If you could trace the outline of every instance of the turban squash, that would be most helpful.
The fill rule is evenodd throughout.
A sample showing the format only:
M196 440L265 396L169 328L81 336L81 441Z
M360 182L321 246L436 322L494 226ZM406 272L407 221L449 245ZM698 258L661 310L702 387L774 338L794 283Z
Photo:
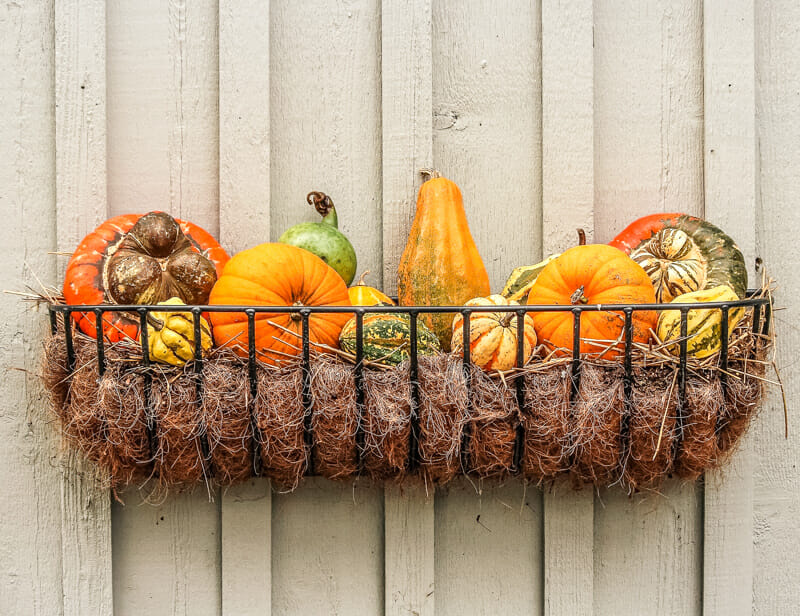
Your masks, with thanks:
M346 285L340 275L320 258L308 251L291 245L278 243L264 243L239 253L229 260L210 295L209 305L291 306L351 306ZM276 365L286 358L300 353L302 330L302 317L296 313L260 313L255 314L255 355L265 363ZM210 319L217 344L230 347L239 355L248 356L248 316L242 312L211 312ZM352 315L348 312L338 313L312 313L309 317L309 337L311 342L336 347L342 327Z
M187 304L206 304L212 287L229 256L209 233L193 223L175 219L165 212L151 212L144 215L133 214L117 216L106 221L82 240L67 265L63 288L64 299L68 305L130 304L155 304L176 297ZM112 343L127 338L139 339L139 319L137 315L114 312L103 314L103 336ZM96 314L75 312L73 316L80 330L93 338L96 334Z
M609 244L627 253L644 268L652 280L655 288L657 301L667 303L679 295L727 284L741 298L745 297L747 285L747 273L743 255L733 240L716 226L700 218L679 213L665 214L660 213L641 218L633 222Z
M652 282L642 267L621 251L610 246L594 244L574 247L564 252L541 271L528 296L528 304L545 305L645 304L655 302L655 293ZM618 357L624 348L623 341L624 318L621 311L592 310L582 312L580 326L580 352L588 357L610 359ZM540 342L562 356L571 354L573 346L573 313L568 312L532 312L536 334ZM633 316L633 342L647 342L650 330L656 327L657 315L656 311L634 311Z

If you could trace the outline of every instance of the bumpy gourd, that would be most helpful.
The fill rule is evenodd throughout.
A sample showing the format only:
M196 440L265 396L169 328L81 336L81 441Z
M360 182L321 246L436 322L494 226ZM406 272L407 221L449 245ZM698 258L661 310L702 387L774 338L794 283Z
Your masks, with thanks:
M355 276L357 265L356 253L350 241L338 228L338 216L332 200L323 193L315 191L307 194L307 200L323 218L321 222L306 222L295 225L284 232L278 240L281 243L293 245L308 250L319 257L340 275L347 286L351 283Z
M460 305L473 297L489 295L490 289L488 275L469 229L460 190L454 182L442 177L435 177L423 183L418 196L416 213L398 269L398 297L400 305L418 305L427 306ZM437 336L445 350L449 350L453 313L423 315L421 319Z
M469 341L471 361L487 371L499 370L504 371L515 367L517 358L518 324L518 316L512 312L473 312L470 317L469 326L470 336ZM533 319L530 314L525 313L524 320L523 365L530 358L536 346L537 339ZM496 294L485 297L473 298L467 302L465 306L518 306L517 302ZM453 319L452 332L452 351L463 355L463 316L459 314Z
M701 359L719 352L722 342L722 310L717 308L709 309L690 309L687 314L687 351L688 355ZM666 347L672 354L680 354L681 312L677 310L663 310L658 319L657 332L660 340L665 343L674 342ZM736 293L728 286L722 285L713 288L692 292L677 296L671 303L695 303L735 301L739 299ZM728 314L728 330L725 335L729 337L736 325L744 316L745 312L744 308L731 308Z
M193 315L189 312L158 312L148 313L147 321L149 352L151 360L172 365L179 366L194 358L196 346ZM200 317L201 345L203 355L211 348L212 344L211 330L207 321ZM185 305L179 298L173 297L168 300L158 303L158 305Z
M727 284L741 298L745 297L747 285L747 273L743 255L733 240L716 226L702 219L684 214L673 213L669 214L654 214L634 221L609 244L626 252L643 267L653 281L657 301L667 303L679 295Z
M410 345L411 339L409 314L389 313L387 314L366 314L363 319L363 353L366 360L388 365L396 365L410 358ZM441 350L439 340L423 323L418 321L417 326L417 356L433 354ZM339 337L340 348L354 355L357 351L356 338L356 320L354 316L345 325Z

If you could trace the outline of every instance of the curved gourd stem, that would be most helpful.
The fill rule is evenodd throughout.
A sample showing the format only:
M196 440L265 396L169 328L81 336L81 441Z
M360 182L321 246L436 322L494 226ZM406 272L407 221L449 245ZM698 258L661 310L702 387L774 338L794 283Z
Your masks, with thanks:
M316 211L323 217L323 222L330 224L338 229L338 219L332 198L320 191L311 191L307 196L307 202L315 207Z
M585 246L586 244L586 234L584 230L585 229L579 228L577 230L579 241L579 246Z
M440 173L436 170L432 168L422 168L418 171L423 177L427 177L427 179L431 179L438 178L442 177Z
M366 286L365 279L366 276L371 273L371 270L365 270L361 275L358 281L352 286Z

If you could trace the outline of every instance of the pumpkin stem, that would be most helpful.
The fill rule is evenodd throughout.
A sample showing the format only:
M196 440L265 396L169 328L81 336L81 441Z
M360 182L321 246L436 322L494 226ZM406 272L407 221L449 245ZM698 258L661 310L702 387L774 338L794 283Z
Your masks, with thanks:
M421 168L419 171L420 174L427 177L427 179L431 179L438 178L442 177L440 173L436 170L432 168Z
M581 304L588 304L588 299L584 296L584 292L585 288L583 284L571 295L570 300L572 305Z
M291 320L295 322L300 322L302 319L301 313L295 312L291 314ZM303 306L302 302L299 301L295 301L292 305L292 306L299 307Z
M579 246L585 246L586 244L586 234L584 230L585 229L579 228L577 230L579 241Z
M369 270L365 270L361 275L359 279L355 285L353 286L366 286L365 281L365 277L372 272Z
M515 315L514 313L509 312L504 315L500 322L501 327L506 328L510 326L512 320L514 319Z
M330 224L338 229L338 219L332 198L320 191L313 191L307 194L307 202L315 207L316 211L323 217L323 222Z

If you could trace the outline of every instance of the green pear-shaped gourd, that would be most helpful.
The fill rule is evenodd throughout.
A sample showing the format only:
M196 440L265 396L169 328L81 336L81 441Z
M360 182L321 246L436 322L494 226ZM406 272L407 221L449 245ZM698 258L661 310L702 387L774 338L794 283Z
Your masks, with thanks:
M323 218L321 222L307 222L294 225L283 233L278 241L305 249L319 257L335 270L344 280L347 285L351 283L356 273L357 261L355 250L346 236L339 231L337 214L332 200L322 192L314 191L307 195L307 202L312 205Z

